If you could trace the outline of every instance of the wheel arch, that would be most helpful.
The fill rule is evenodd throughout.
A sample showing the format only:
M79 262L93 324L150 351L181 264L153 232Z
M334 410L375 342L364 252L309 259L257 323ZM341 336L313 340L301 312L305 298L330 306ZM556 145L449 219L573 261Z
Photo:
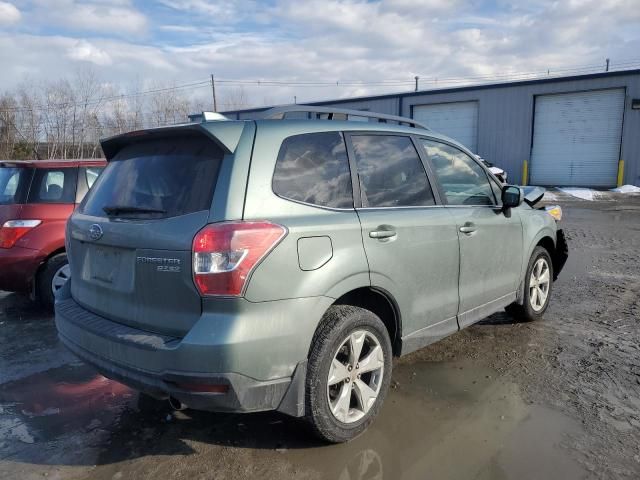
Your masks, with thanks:
M556 233L550 229L552 228L545 227L538 232L534 237L530 243L528 248L527 253L524 259L524 265L523 272L525 272L530 258L533 253L534 249L538 246L542 246L549 251L549 253L552 257L555 250L556 239L555 241Z
M56 249L47 255L40 263L37 268L34 276L31 280L32 284L31 291L32 289L32 294L35 298L36 291L36 287L38 279L49 260L55 256L66 252L65 246L63 246Z
M345 293L335 300L332 305L350 305L366 309L377 315L381 320L387 329L391 341L393 356L399 356L401 349L402 321L400 311L397 303L395 299L390 293L383 289L375 287L367 286L365 287L356 288Z
M516 302L521 305L523 304L525 279L527 272L527 268L531 257L536 247L540 246L544 248L549 252L554 268L554 277L555 275L555 259L556 257L555 252L556 242L553 237L552 232L548 229L544 229L539 232L531 243L524 260L522 275L517 293Z
M535 246L540 246L544 248L549 252L550 256L554 257L553 256L555 249L555 241L549 236L547 235L538 240Z

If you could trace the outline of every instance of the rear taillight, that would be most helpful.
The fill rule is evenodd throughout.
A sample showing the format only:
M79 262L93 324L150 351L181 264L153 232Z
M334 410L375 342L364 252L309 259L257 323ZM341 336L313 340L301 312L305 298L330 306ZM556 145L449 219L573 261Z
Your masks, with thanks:
M193 270L195 283L201 295L236 296L242 295L246 282L255 266L272 250L287 233L286 229L282 226L265 221L259 222L239 222L226 222L208 225L196 234L193 244Z
M0 229L0 248L10 248L14 246L16 242L28 232L42 223L41 220L11 220L4 223Z

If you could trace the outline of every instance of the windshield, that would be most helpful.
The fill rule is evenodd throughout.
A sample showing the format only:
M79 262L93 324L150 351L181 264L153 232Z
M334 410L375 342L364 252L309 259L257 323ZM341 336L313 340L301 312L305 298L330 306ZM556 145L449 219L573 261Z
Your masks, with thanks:
M212 195L223 153L215 143L205 137L189 135L142 142L123 148L106 167L87 196L82 211L88 215L99 216L140 217L162 218L182 215L210 208Z
M30 169L11 167L0 167L0 205L15 204L24 202L24 198L28 187L28 178L31 171Z

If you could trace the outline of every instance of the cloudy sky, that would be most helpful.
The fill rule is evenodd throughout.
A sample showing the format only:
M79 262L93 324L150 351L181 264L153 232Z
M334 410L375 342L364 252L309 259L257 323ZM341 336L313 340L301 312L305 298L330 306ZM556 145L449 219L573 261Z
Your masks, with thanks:
M415 75L419 75L423 89L446 83L450 79L503 79L505 74L571 69L578 67L602 65L608 56L614 65L640 64L640 0L369 0L272 0L268 1L166 0L0 0L0 90L13 88L25 79L56 79L89 66L106 82L149 85L155 82L191 83L205 80L213 72L218 79L273 80L284 82L343 82L352 85L334 86L248 85L244 87L251 103L287 103L296 95L299 101L408 90ZM208 95L207 85L195 86L192 95ZM219 84L221 96L238 86Z

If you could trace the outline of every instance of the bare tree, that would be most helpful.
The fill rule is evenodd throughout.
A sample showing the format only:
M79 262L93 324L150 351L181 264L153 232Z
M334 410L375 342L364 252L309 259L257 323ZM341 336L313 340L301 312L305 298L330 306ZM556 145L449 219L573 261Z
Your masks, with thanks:
M83 69L77 71L74 81L74 88L76 92L76 102L74 106L72 136L71 142L75 147L74 157L79 158L85 158L85 146L91 151L94 150L93 146L97 141L97 135L91 131L92 126L90 120L95 117L102 107L103 89L100 84L95 71L91 69Z
M171 89L175 86L168 85L156 84L153 90L163 90L150 96L149 103L149 121L152 126L159 126L180 123L184 122L190 112L191 101L182 91Z
M119 86L104 83L92 69L81 69L68 78L42 81L24 80L19 87L0 96L0 158L76 158L101 156L99 140L104 137L151 126L160 126L184 122L190 113L209 109L209 102L197 97L193 98L188 91L167 83L160 83L146 88L158 91L152 94L144 93L139 82L126 90ZM228 102L238 106L247 106L247 93L241 88L231 91Z
M15 158L14 152L18 137L20 133L16 125L16 114L17 104L14 97L8 94L5 94L0 97L0 159L8 159Z
M249 106L249 96L246 90L242 85L238 87L228 88L224 93L221 98L221 104L224 110L234 110L246 108Z
M16 126L20 132L20 136L23 143L20 153L16 153L16 158L29 158L38 157L37 153L41 138L42 130L42 113L38 106L40 99L36 85L31 80L24 80L14 95L18 106L18 112Z

